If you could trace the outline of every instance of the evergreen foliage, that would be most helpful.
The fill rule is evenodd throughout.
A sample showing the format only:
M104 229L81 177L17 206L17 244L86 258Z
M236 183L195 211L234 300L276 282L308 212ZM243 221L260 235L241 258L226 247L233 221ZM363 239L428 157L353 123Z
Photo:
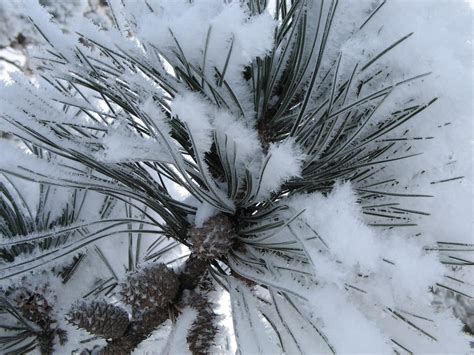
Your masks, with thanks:
M434 307L432 295L443 288L469 299L469 294L444 282L450 267L473 265L458 252L472 251L472 245L430 240L428 235L417 238L416 222L429 214L413 206L411 201L431 198L398 177L397 165L418 155L424 139L412 140L411 121L436 104L437 98L402 97L403 90L424 80L429 74L401 75L383 61L413 36L409 32L375 51L358 49L348 54L343 50L380 15L386 1L364 2L355 12L361 22L347 25L337 15L349 5L335 0L256 0L234 1L213 0L145 1L109 1L112 28L105 30L86 20L75 20L66 33L48 19L44 9L30 1L25 9L45 44L33 52L34 79L17 75L0 89L0 129L16 137L16 144L1 143L7 157L0 165L0 278L18 285L24 277L41 289L47 286L66 299L52 313L40 290L29 296L30 307L14 302L6 290L3 295L0 349L7 353L24 353L36 347L44 354L90 349L106 354L127 354L137 349L156 331L171 329L152 349L170 353L181 335L193 354L231 351L226 343L234 342L240 354L267 353L428 352L468 352L468 339L449 310ZM233 329L227 337L216 307L229 296ZM40 189L36 201L20 189L26 181ZM67 326L66 320L89 333L86 337ZM44 322L59 324L45 335ZM187 308L196 311L190 321Z

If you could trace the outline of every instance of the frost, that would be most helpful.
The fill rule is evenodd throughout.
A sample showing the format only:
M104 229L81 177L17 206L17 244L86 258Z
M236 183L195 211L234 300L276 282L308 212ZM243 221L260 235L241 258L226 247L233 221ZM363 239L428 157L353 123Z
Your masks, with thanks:
M72 58L72 51L71 49L64 40L64 36L61 31L59 27L50 25L53 17L50 13L37 2L35 1L27 1L27 3L23 2L22 6L23 8L28 7L28 15L38 27L42 29L44 35L55 47L63 52L65 57Z
M308 222L318 233L327 244L330 251L336 258L353 267L359 266L362 271L366 272L374 269L381 255L381 241L374 231L364 223L357 201L356 195L349 184L341 184L336 186L327 198L317 194L297 197L291 203L294 209L305 210L304 216Z
M389 283L393 286L391 292L402 304L405 297L413 299L427 299L430 286L442 279L443 269L436 254L428 254L423 249L423 245L412 240L400 233L378 230L366 224L355 193L350 184L337 184L329 196L324 197L320 194L314 194L295 196L290 203L294 211L304 211L302 216L312 231L316 231L327 248L327 252L318 257L314 256L315 274L328 281L337 280L340 287L348 282L352 282L358 273L367 274L370 280L375 275L384 275L385 280L379 279L369 286L377 288L377 282ZM307 242L310 253L318 253L314 243ZM299 233L305 233L303 226ZM321 257L327 258L325 262Z
M302 164L304 160L304 156L296 144L290 139L278 144L271 144L267 156L268 162L263 166L264 172L260 183L261 184L258 198L265 198L272 192L276 192L282 184L291 178L299 177L301 172Z
M234 331L238 341L240 352L247 354L252 354L275 353L277 350L269 338L266 327L259 315L254 311L257 307L255 299L247 288L238 281L230 279L230 291L232 308Z
M200 228L209 218L217 214L219 212L213 206L206 202L202 202L198 207L196 213L195 220L194 222L196 227Z
M313 316L321 319L326 336L333 341L333 345L338 353L377 353L381 354L390 353L391 349L388 337L379 329L374 321L366 318L340 290L330 286L329 286L312 291L310 302L315 312Z
M248 127L243 121L236 118L225 111L220 111L214 122L215 129L218 134L219 143L225 146L225 141L227 141L227 150L232 151L231 147L235 145L236 153L236 164L242 164L246 165L261 156L262 154L259 140L255 129Z
M100 160L107 162L149 161L162 162L169 162L172 160L166 147L154 138L141 137L124 127L125 123L112 127L101 141L105 149L98 154Z
M162 326L161 329L157 329L149 338L141 343L132 353L137 355L142 354L158 355L159 354L181 354L186 355L191 353L187 346L186 336L197 315L196 311L190 307L185 307L182 312L176 320L175 324L172 325L167 335L163 333L166 327ZM167 336L167 340L163 342L163 337Z
M472 108L471 12L464 2L382 1L339 2L333 19L329 14L337 2L303 1L294 18L287 22L273 19L274 4L259 14L260 1L185 0L111 1L115 26L106 31L87 19L73 18L65 31L59 18L70 14L58 2L55 23L40 4L24 1L20 12L9 3L0 5L20 18L30 15L48 39L43 48L34 49L39 76L12 75L11 84L0 86L0 129L19 137L15 145L0 141L1 159L0 172L41 184L40 196L49 195L50 200L40 204L37 191L26 187L34 228L1 243L5 251L26 241L34 247L0 268L3 279L42 266L65 267L65 254L85 255L73 277L77 283L58 296L62 313L73 298L104 293L127 274L146 262L170 263L178 273L191 244L202 257L207 252L209 275L230 294L233 336L241 353L386 353L395 352L432 353L467 353L468 341L448 307L465 319L470 316L448 301L439 303L438 297L448 290L460 298L470 294L472 281L457 281L460 274L469 280L465 267L447 267L443 264L469 264L472 240ZM186 307L175 323L167 322L136 349L136 353L188 353L185 336L197 314ZM203 229L194 241L188 230L202 227L215 215L215 231L224 230L229 237L219 254L208 248L214 234ZM392 118L397 119L431 101L433 105L379 137L376 133ZM275 32L275 26L289 25L287 35L300 18L307 31L290 39ZM65 236L64 244L56 243L43 255L37 242L53 235ZM259 136L261 120L268 120L270 142ZM16 212L9 201L0 210L7 218ZM4 28L16 34L16 24L6 19ZM303 43L316 51L291 52ZM69 329L74 342L82 340L84 335ZM373 100L366 97L379 90L386 93ZM12 226L0 219L2 233ZM84 12L82 0L70 2ZM55 287L61 292L67 287L56 280ZM398 40L404 45L384 51ZM305 92L314 78L316 83L312 92ZM362 120L373 109L369 122ZM39 284L46 279L35 273Z
M8 45L16 40L16 37L21 34L27 43L33 40L37 41L39 36L34 30L32 25L28 20L22 8L22 0L14 0L10 1L5 1L0 4L0 17L2 25L0 29L0 45ZM40 0L39 3L46 8L48 12L54 16L55 20L62 24L68 23L72 18L78 14L84 14L90 7L91 3L87 0L70 0L66 2L59 2L52 0ZM14 45L22 45L18 43Z
M209 149L212 141L212 126L211 122L213 114L213 108L196 94L191 93L187 93L175 98L172 102L172 113L183 122L188 125L189 130L198 149L204 152Z

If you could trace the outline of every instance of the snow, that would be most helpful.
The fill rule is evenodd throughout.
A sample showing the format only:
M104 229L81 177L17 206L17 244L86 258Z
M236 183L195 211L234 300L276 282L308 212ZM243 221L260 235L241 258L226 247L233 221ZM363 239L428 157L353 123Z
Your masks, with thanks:
M446 309L434 309L432 288L457 272L440 264L441 254L432 248L438 240L472 244L473 213L472 164L472 40L470 32L472 11L466 1L388 1L363 29L360 24L375 4L372 0L363 0L354 8L354 2L341 2L320 73L334 66L334 60L342 51L339 86L357 63L360 69L391 43L413 32L401 45L357 74L356 79L362 80L388 67L391 74L383 80L374 79L371 90L395 84L412 76L427 72L432 74L407 85L397 85L374 117L374 125L413 99L417 102L426 102L439 95L439 100L415 119L389 134L388 138L407 138L399 150L424 154L388 164L378 172L378 181L386 179L390 183L372 186L369 181L339 182L323 193L284 194L272 205L283 208L266 216L257 227L267 228L264 232L242 233L241 242L249 242L241 260L232 255L227 262L234 271L269 288L264 291L256 287L252 290L236 279L229 278L234 331L241 353L278 353L277 340L268 318L262 318L263 310L276 319L280 312L288 318L288 327L301 330L300 341L309 349L313 339L303 339L312 332L310 325L300 326L300 319L277 292L295 297L307 317L318 326L338 353L390 353L395 339L415 352L467 352L468 340L460 331L462 325ZM110 40L112 45L158 66L159 75L176 73L171 65L181 61L183 69L192 64L194 76L204 73L207 79L225 71L225 80L235 91L238 103L228 99L231 95L220 81L203 84L202 92L192 92L179 83L175 95L168 95L140 73L125 69L118 79L136 92L138 107L155 125L147 136L142 136L121 119L102 125L63 109L61 104L49 101L60 96L39 78L33 84L17 75L12 77L15 84L1 86L2 130L29 136L7 120L32 128L32 142L45 145L40 136L49 137L52 152L64 156L47 161L18 150L8 143L0 142L0 149L3 155L0 169L35 181L132 193L130 189L68 160L78 152L106 164L148 161L175 164L169 150L179 149L171 137L165 143L155 130L168 137L172 129L163 109L154 99L158 97L169 106L171 116L187 126L202 161L215 142L236 171L237 181L231 181L241 187L247 169L256 183L261 173L260 188L250 203L266 201L289 180L301 178L306 155L292 138L269 144L268 153L263 152L255 127L252 88L243 78L241 70L255 58L267 54L272 46L275 23L268 12L252 17L241 2L166 0L141 2L113 0L113 5L120 23L128 22L126 26L109 32L97 32L88 21L75 20L73 24L103 43ZM405 229L375 227L381 218L367 214L367 207L375 200L361 199L360 191L367 183L370 188L388 189L392 193L416 193L434 196L427 198L396 198L387 196L377 199L376 203L397 203L398 207L419 212ZM136 349L136 353L187 353L185 335L197 314L185 308L174 325L167 323ZM205 163L201 176L208 179L202 184L214 187L212 200L199 202L195 195L185 202L197 212L185 217L197 228L222 210L230 213L235 209L226 184L211 176ZM121 278L128 267L124 262L132 249L138 262L152 242L127 241L124 228L111 239L96 241L112 264L99 277L116 272ZM51 25L45 10L32 2L28 4L29 14L45 32L53 45L72 62L78 62L73 53L78 37ZM64 124L86 124L103 130L97 137L68 140L54 134L51 127L42 123L44 119ZM93 253L82 266L77 294L82 294L93 285L87 274L94 274L101 258ZM51 217L58 216L73 192L70 188L52 189ZM94 195L77 224L96 218L103 200ZM180 201L189 196L182 186L175 186L167 180L172 198ZM231 103L228 108L204 96L213 90ZM295 259L289 261L273 251L285 243L289 244L288 254ZM76 297L70 288L57 303L67 309L67 300ZM272 223L289 220L301 212L289 225L272 229ZM163 51L154 59L148 51L151 45ZM111 215L122 216L125 210L122 203ZM183 255L177 247L164 260ZM62 97L71 104L81 102L77 97ZM15 261L21 262L37 255L36 251ZM307 9L312 16L320 10L315 6ZM279 322L283 334L289 339L288 330ZM434 335L428 337L410 323ZM311 97L310 105L317 104L321 98ZM132 216L144 217L135 207ZM312 71L308 69L302 81L307 81ZM280 300L284 310L274 308ZM82 66L79 74L90 75ZM410 322L403 321L397 314L403 314ZM89 147L100 144L99 151Z
M393 285L393 292L402 297L408 295L413 299L426 299L430 286L442 279L444 269L439 262L436 254L428 254L423 251L423 244L411 239L399 232L387 232L368 226L365 221L355 193L350 184L338 184L329 195L325 197L320 194L313 194L297 196L291 199L290 205L294 211L304 210L302 217L319 235L327 245L331 260L339 262L339 266L332 264L330 268L318 263L315 271L317 275L325 279L330 280L334 277L333 270L339 270L341 265L350 269L345 271L346 282L357 273L370 274L388 272L386 282ZM385 259L395 264L388 267ZM316 245L310 252L317 253Z
M170 326L169 321L155 331L132 352L137 355L142 354L156 355L160 354L167 355L179 354L186 355L191 354L187 344L186 338L188 329L189 329L197 316L197 312L190 307L185 307L176 320L176 323ZM165 330L169 330L167 334L163 334ZM167 337L166 341L163 341L163 337Z
M333 344L337 353L345 354L354 353L369 353L386 354L391 353L391 349L388 337L379 329L374 321L370 320L355 307L353 302L339 289L329 286L312 291L310 302L313 307L315 318L321 318L323 325L323 331Z
M218 211L215 207L208 203L204 201L198 205L195 217L194 224L196 227L201 228L206 221L211 217L212 217L218 213Z
M310 289L308 297L314 316L322 322L321 328L339 352L388 352L387 334L393 334L393 324L387 325L382 317L372 312L377 308L414 309L415 313L429 312L423 307L430 307L433 297L430 290L433 284L442 283L446 270L440 263L437 253L425 251L423 243L404 234L400 231L385 231L367 225L360 206L357 202L357 196L349 183L339 183L327 196L317 193L295 196L290 199L291 210L287 212L289 217L299 211L304 211L301 217L305 223L292 222L292 227L296 232L306 251L311 257L313 272L319 285ZM362 298L355 292L356 297L348 298L347 293L348 284L362 290L366 295ZM315 230L328 248L325 251L315 239L309 240L313 235ZM425 349L426 343L410 340L411 349ZM464 340L462 334L453 335L453 342L462 348ZM438 347L449 349L449 343L439 339ZM429 317L435 317L430 313L424 313ZM310 225L310 231L304 226ZM442 319L448 319L446 313ZM406 334L400 337L406 339Z
M198 94L190 93L186 93L175 98L172 102L172 111L174 116L178 118L187 125L198 150L204 152L209 150L212 142L212 126L211 122L213 113L213 107L202 99Z
M255 57L262 56L268 52L273 42L273 34L274 22L268 12L249 19L248 13L240 2L225 2L218 0L206 0L191 2L183 0L176 1L175 0L148 2L155 12L141 15L138 25L138 36L144 40L165 51L166 56L172 56L178 42L186 60L198 68L202 68L208 77L214 76L216 69L223 73L227 56L232 46L232 50L225 75L225 79L229 82L236 91L236 95L242 99L246 114L252 115L249 88L242 83L241 69ZM209 34L205 68L203 68L203 52Z
M275 346L270 337L263 319L254 310L258 309L254 298L247 287L237 280L228 278L229 282L232 310L234 333L238 342L238 350L243 354L261 354L266 352L271 353L278 351Z
M360 206L356 202L356 196L350 184L338 184L331 193L325 197L320 194L313 194L297 196L291 199L292 212L304 210L302 217L311 228L316 231L327 246L328 252L314 258L316 266L315 272L318 278L330 281L338 280L337 284L342 288L348 282L354 282L358 273L367 274L370 278L374 275L385 275L384 283L393 285L391 292L402 298L406 297L423 300L428 298L429 287L441 279L444 271L438 260L436 254L426 254L423 250L423 245L408 238L399 232L389 232L378 230L365 224ZM310 253L317 254L317 245L307 241ZM305 231L302 226L300 232L304 236ZM326 262L320 257L327 258Z
M141 137L129 129L126 122L120 122L110 128L102 141L104 149L97 154L100 160L107 162L152 161L170 163L172 159L167 149L159 141L154 138Z
M253 127L249 127L246 123L225 111L218 112L218 117L214 121L214 126L218 137L219 143L223 146L226 140L228 148L226 150L229 156L231 155L232 147L235 144L236 154L236 164L238 169L240 165L248 165L248 164L262 155L260 144L257 133Z
M363 220L360 208L356 201L357 197L349 183L337 185L333 190L330 195L324 197L320 194L312 194L305 196L298 196L291 201L291 205L294 209L305 210L304 217L328 245L329 248L336 258L354 267L359 266L362 272L366 272L374 268L380 259L381 253L380 238L375 231L366 225Z
M269 197L270 193L278 191L282 184L290 179L290 178L299 177L301 173L302 164L304 160L304 155L292 139L288 139L280 143L274 143L270 144L269 150L266 158L268 162L262 166L263 174L260 183L261 184L258 196L257 198L262 199Z
M236 164L248 163L260 155L260 144L255 130L249 127L243 122L226 110L216 109L214 105L204 99L197 94L188 92L174 98L171 103L171 107L173 115L188 126L189 130L198 149L203 152L209 151L212 141L212 133L216 133L221 144L225 144L225 140L228 140L229 150L235 143L236 151Z
M388 1L367 25L344 45L344 54L364 59L367 54L361 51L367 49L373 53L377 53L406 34L413 32L412 36L392 52L386 55L381 63L370 70L375 71L384 66L393 67L391 82L414 75L431 72L430 75L411 85L396 88L392 98L385 103L386 112L398 107L410 97L420 100L429 100L434 97L440 98L431 108L403 126L403 130L410 130L404 137L435 137L412 146L423 155L390 164L386 170L387 177L396 176L403 186L434 196L430 199L414 199L408 202L408 208L429 212L432 216L418 220L420 230L432 240L472 241L473 221L473 191L472 187L473 165L473 135L474 129L472 115L472 32L472 8L467 1L438 0L435 5L422 0L414 1ZM464 179L437 184L433 182L460 176ZM383 109L378 115L383 115Z

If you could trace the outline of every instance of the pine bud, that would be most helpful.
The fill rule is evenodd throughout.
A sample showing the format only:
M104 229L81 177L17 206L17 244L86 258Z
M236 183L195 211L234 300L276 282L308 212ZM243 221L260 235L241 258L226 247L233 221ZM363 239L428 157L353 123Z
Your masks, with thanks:
M193 251L199 258L208 260L220 257L228 252L237 236L232 222L229 217L223 214L219 214L207 220L201 228L194 227L189 231L189 235L193 244Z
M179 286L178 278L174 271L163 264L159 264L144 269L127 277L126 283L122 284L121 294L124 302L132 306L134 312L143 313L147 311L152 311L163 307L172 302L178 292Z
M68 321L76 326L85 330L92 334L100 336L107 339L111 338L114 339L121 337L125 332L129 324L128 313L120 307L99 301L95 301L90 303L83 303L76 306L70 311Z

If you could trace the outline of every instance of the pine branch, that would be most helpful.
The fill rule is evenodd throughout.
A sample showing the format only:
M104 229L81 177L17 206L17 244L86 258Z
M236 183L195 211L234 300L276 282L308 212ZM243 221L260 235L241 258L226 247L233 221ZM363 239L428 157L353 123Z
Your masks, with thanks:
M209 275L231 295L235 337L242 352L262 353L271 348L263 334L271 327L276 352L301 353L314 351L312 341L332 353L345 345L335 334L347 324L338 323L339 306L366 323L360 327L381 338L380 348L413 351L398 336L399 323L435 342L439 339L417 323L428 318L402 312L385 303L409 304L414 299L410 287L421 293L429 287L399 280L411 269L430 264L429 283L439 269L435 259L410 239L405 245L391 235L376 239L374 228L413 227L415 218L430 215L417 207L400 205L402 200L429 197L398 185L402 179L386 168L416 155L402 127L437 101L416 103L396 97L396 109L387 108L394 92L425 77L426 73L397 81L385 62L391 52L413 35L405 35L384 49L363 48L363 53L344 53L364 43L357 31L367 28L384 3L370 5L361 24L346 33L337 14L341 1L275 0L275 23L265 19L267 0L248 0L235 4L218 0L214 3L181 1L177 12L198 10L208 21L207 31L185 32L171 21L154 36L155 28L138 23L143 18L159 28L162 12L180 22L172 1L155 10L155 4L114 1L110 12L115 28L106 33L86 24L67 34L38 17L36 27L48 43L37 64L38 85L24 81L2 89L1 127L20 139L31 152L0 168L0 172L40 183L44 196L57 186L96 192L126 205L126 218L101 216L94 222L79 220L75 202L54 222L43 200L36 216L20 207L21 197L6 184L0 186L0 230L9 240L1 241L2 255L6 262L0 269L12 276L30 271L71 254L81 254L63 270L65 282L87 253L86 246L105 238L128 234L128 261L125 278L120 277L97 246L95 250L113 277L99 281L88 295L111 292L123 279L115 304L94 301L74 307L69 321L108 342L101 352L109 354L128 354L168 319L173 320L182 307L195 307L198 316L187 334L188 345L194 354L208 353L216 336L215 316L206 296L198 291ZM164 252L182 244L191 250L181 266L172 270L171 263L157 262ZM139 269L141 232L156 237L144 258L154 263ZM200 219L208 207L218 213L201 227L193 226L193 218ZM455 254L442 261L448 265L471 265L469 258ZM269 31L269 35L256 45L248 34L256 28ZM174 183L193 197L182 202L168 186ZM391 316L372 323L372 315L389 311ZM382 280L389 286L372 293L370 288ZM168 246L155 249L166 237L172 240ZM436 285L464 294L443 282ZM39 255L31 254L32 246L39 246ZM227 28L233 13L238 21ZM131 218L136 209L144 219ZM43 350L52 347L45 337ZM390 322L398 322L391 335ZM250 286L254 293L234 278ZM313 294L321 295L315 304ZM134 244L134 232L140 235Z
M15 321L11 327L3 323L0 327L6 330L23 330L18 334L19 338L33 338L34 347L38 347L41 355L50 355L54 353L54 346L57 340L62 346L67 340L67 332L57 326L57 322L51 301L44 295L48 293L51 297L51 293L48 286L44 286L31 289L24 287L18 287L7 289L1 297L2 299L0 310L11 315ZM11 343L8 340L2 347L3 349L16 348L20 351L15 340L17 336L13 336Z
M130 323L123 310L118 307L103 302L83 303L73 308L69 314L69 321L93 334L110 340L107 346L101 351L105 354L128 354L134 349L178 309L188 306L194 307L198 312L198 316L188 334L188 343L193 354L204 354L212 344L216 329L213 323L215 316L205 297L193 291L198 286L211 262L217 260L226 255L234 243L236 235L232 221L226 215L220 214L210 218L200 227L192 227L188 233L192 247L192 251L177 274L171 269L163 264L152 265L134 273L129 274L122 284L120 293L121 301L133 309Z

